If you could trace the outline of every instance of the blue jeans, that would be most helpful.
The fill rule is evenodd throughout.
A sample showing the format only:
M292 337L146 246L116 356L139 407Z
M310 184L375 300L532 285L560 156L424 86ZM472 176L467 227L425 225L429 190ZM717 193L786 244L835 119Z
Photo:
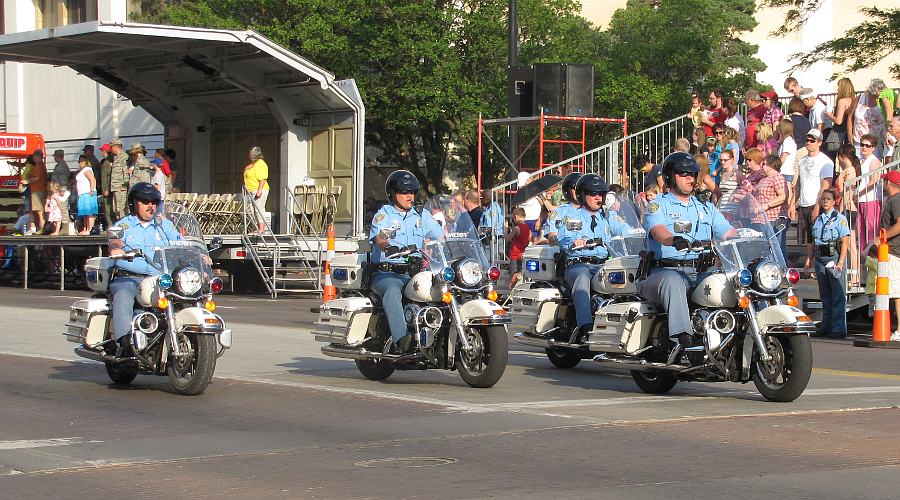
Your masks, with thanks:
M138 287L144 278L138 277L117 277L108 285L112 296L113 322L113 329L116 340L131 333L135 300L138 294Z
M825 267L828 262L834 262L838 261L838 256L826 257L816 255L814 264L822 303L823 315L819 331L823 333L845 334L847 330L846 323L846 310L845 277L843 271L839 277L834 277L830 270Z
M392 339L396 342L407 335L407 325L404 317L402 300L403 294L403 290L410 278L407 274L403 274L377 271L372 275L372 290L382 298L382 304L388 323Z
M570 288L572 299L576 313L576 328L593 323L593 316L590 303L591 293L591 278L600 270L601 265L581 263L576 263L567 267L565 271L565 279Z

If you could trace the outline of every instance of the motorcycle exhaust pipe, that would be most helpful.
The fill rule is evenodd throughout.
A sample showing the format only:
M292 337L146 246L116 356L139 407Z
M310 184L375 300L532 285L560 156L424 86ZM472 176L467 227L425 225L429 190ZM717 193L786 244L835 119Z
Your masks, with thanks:
M344 348L331 345L321 347L321 352L327 356L345 359L364 360L396 360L402 357L396 354L385 354L385 353L369 351L365 349Z

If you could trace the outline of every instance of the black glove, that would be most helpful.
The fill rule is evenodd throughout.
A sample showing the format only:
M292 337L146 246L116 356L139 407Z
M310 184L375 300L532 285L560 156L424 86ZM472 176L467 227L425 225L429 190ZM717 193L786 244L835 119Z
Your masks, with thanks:
M385 246L384 253L387 257L390 257L395 254L400 252L401 251L399 247L392 245L390 245L386 247Z
M681 251L688 249L691 246L689 241L684 238L680 236L675 236L673 240L673 246L676 250Z

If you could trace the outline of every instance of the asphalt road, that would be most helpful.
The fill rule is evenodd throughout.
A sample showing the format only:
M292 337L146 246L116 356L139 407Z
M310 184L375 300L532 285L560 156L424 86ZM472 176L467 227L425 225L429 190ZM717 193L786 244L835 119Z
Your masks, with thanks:
M0 288L0 497L15 498L131 497L136 498L550 498L761 498L898 498L900 475L900 351L853 348L849 341L814 340L815 369L809 390L793 404L766 403L749 385L681 383L666 397L641 394L626 373L584 362L573 370L554 369L541 353L511 343L510 365L497 387L481 390L468 388L453 372L399 372L381 384L360 377L352 361L323 357L309 332L312 301L302 299L271 300L259 297L221 297L219 310L235 330L235 347L220 359L216 378L202 397L182 397L169 393L165 379L140 376L127 390L111 387L102 366L76 357L61 334L69 303L87 293Z

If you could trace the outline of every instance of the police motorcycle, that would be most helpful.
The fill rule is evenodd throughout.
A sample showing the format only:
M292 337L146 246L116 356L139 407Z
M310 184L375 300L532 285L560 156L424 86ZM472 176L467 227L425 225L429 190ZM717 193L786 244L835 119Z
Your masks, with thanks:
M371 275L377 264L370 263L370 247L367 241L360 241L360 253L338 256L331 261L331 279L340 292L338 298L328 301L316 310L319 314L312 332L316 341L328 343L320 349L326 356L353 359L363 376L371 380L385 380L397 370L449 369L458 371L461 378L472 387L487 388L497 383L506 369L508 353L507 324L511 320L506 310L496 302L498 295L494 287L500 276L500 269L489 264L481 241L472 224L457 224L448 211L452 209L447 200L435 198L416 210L429 210L442 223L445 234L440 240L425 240L424 247L394 248L387 256L402 257L405 263L401 265L411 277L403 290L403 309L407 326L414 342L408 351L398 352L392 341L380 297L370 289ZM397 228L381 230L383 239L392 239Z
M117 261L145 257L140 250L125 249L124 255L108 257L96 257L88 259L85 266L86 283L95 293L91 298L77 301L72 305L65 335L70 342L80 344L74 351L79 356L104 363L108 374L114 384L129 385L138 374L167 376L174 392L183 395L197 395L202 393L211 381L217 360L232 344L232 333L221 316L215 313L214 295L222 291L223 281L213 276L206 245L198 222L190 212L174 202L165 202L163 214L158 214L151 224L161 225L163 218L169 219L184 238L154 249L153 257L145 260L160 273L144 278L140 284L131 325L133 357L124 358L116 357L118 344L112 331L112 297L108 286L120 271L115 265ZM114 226L109 229L111 238L121 238L123 228ZM210 246L213 250L222 244L217 237Z
M706 251L696 263L705 277L688 293L694 331L703 337L702 345L687 347L680 356L668 336L665 312L637 295L636 281L644 276L653 257L645 252L642 258L624 257L617 267L622 270L605 272L600 289L617 297L614 301L598 309L589 341L591 348L602 352L593 358L598 363L615 365L629 369L637 385L645 392L658 394L667 392L679 381L726 381L746 383L752 380L760 393L769 401L789 402L800 396L807 386L812 368L812 353L809 335L816 331L809 316L798 308L799 301L790 287L798 283L801 274L795 269L787 269L778 242L778 234L755 199L750 194L740 203L721 207L722 214L737 230L737 236L719 241L693 241L687 251ZM676 226L676 232L690 234L690 228Z
M557 245L532 245L523 252L523 280L511 291L509 306L512 323L509 328L514 332L514 339L521 344L544 348L547 357L554 366L565 369L573 368L583 359L590 359L600 350L592 344L598 339L589 336L578 338L575 328L575 310L568 284L563 278L565 270L565 256ZM624 197L609 193L607 197L615 197L615 204L607 202L601 212L604 217L615 218L631 227L629 233L623 236L614 236L606 246L608 257L601 270L594 275L591 284L591 310L595 311L606 305L622 299L619 295L610 292L626 284L625 266L634 262L644 245L646 234L640 225L640 220L633 202ZM581 230L582 221L564 216L558 223L573 231ZM591 248L605 244L600 239L588 241L582 248ZM610 277L616 285L612 289L606 283Z

